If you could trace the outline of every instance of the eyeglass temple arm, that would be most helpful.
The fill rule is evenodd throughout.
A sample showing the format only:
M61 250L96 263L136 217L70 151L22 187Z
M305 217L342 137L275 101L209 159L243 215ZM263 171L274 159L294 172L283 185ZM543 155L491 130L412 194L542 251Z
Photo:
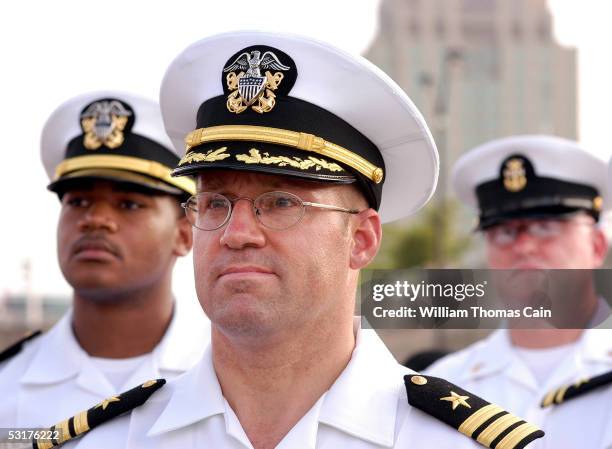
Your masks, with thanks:
M358 214L360 211L356 209L349 209L336 206L304 201L303 203L305 206L309 206L336 211L344 212L352 214Z

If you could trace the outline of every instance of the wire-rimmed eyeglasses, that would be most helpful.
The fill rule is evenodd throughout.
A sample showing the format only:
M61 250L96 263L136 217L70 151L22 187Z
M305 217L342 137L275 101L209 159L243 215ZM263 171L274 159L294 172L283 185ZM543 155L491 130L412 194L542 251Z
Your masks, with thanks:
M536 239L543 241L557 237L561 234L564 227L572 225L587 225L591 226L595 225L594 221L590 219L583 220L566 218L547 218L545 219L530 219L498 224L484 230L487 240L497 246L504 247L515 243L519 235L523 232Z
M305 201L292 193L279 191L265 192L254 199L246 197L239 197L232 200L221 194L212 192L201 192L191 197L181 205L185 210L189 222L196 228L207 231L211 231L221 228L229 221L234 204L240 200L246 200L251 202L254 213L258 221L265 227L276 230L284 230L297 224L304 217L306 206L351 214L358 214L359 210Z

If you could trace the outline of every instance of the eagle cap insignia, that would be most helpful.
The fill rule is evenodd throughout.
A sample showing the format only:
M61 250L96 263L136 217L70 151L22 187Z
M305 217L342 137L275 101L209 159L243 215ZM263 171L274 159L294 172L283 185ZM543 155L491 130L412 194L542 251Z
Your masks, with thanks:
M512 192L518 192L524 189L527 184L527 175L526 162L524 158L519 156L520 157L513 157L506 159L503 165L502 170L503 184L506 190Z
M83 143L86 149L91 150L96 150L103 146L112 149L117 148L123 144L125 139L124 133L134 120L134 113L132 108L128 105L116 99L102 99L89 104L80 114L80 121L83 132Z
M230 58L223 69L223 77L224 89L227 94L226 108L232 113L239 114L250 108L254 111L261 114L269 112L275 107L277 95L286 96L295 82L297 72L293 60L283 52L275 48L264 46L252 46L241 50Z

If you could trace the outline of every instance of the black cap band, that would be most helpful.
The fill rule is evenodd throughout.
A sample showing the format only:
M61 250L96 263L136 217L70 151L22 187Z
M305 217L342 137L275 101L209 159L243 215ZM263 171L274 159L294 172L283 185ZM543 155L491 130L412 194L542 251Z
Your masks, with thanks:
M484 229L506 220L522 218L549 218L560 217L580 211L584 211L590 214L595 220L599 219L602 201L598 191L593 186L569 182L554 178L538 176L528 158L522 155L516 154L506 158L501 165L499 178L481 184L476 187L476 194L480 211L478 229Z
M89 155L115 155L120 154L124 156L134 157L139 159L155 161L169 167L174 167L178 163L179 159L174 153L158 143L146 137L132 133L126 133L123 142L119 147L111 149L105 146L101 146L100 148L93 151L85 148L82 135L77 136L68 143L65 159Z

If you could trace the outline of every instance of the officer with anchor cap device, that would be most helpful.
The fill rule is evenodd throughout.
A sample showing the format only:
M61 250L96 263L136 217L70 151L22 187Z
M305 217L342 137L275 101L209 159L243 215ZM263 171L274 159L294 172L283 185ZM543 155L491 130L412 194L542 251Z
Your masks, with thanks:
M592 329L610 316L610 306L596 292L592 275L586 270L600 268L607 252L606 240L598 224L606 189L606 162L576 142L552 136L526 135L494 140L469 151L455 163L453 182L458 198L478 212L478 229L485 237L488 268L506 270L523 270L586 269L570 276L569 271L549 272L553 283L561 283L576 293L563 298L564 308L571 312L573 326L554 327L544 322L521 328L499 329L484 340L436 362L426 373L446 378L528 419L546 432L546 438L533 445L547 448L606 447L604 434L612 408L609 396L585 393L606 380L599 376L610 370L612 362L612 329ZM560 275L582 282L570 286ZM583 397L561 405L551 406L578 395Z
M68 443L65 447L230 448L340 448L421 447L453 448L463 439L478 448L476 440L496 449L522 448L544 434L528 423L442 379L420 376L399 365L373 330L363 329L353 315L359 271L373 259L381 241L381 223L413 214L427 202L435 189L439 158L425 121L404 92L387 76L365 60L309 38L270 33L240 32L209 37L188 47L169 66L160 91L165 126L176 147L188 149L173 174L197 177L197 193L185 203L186 213L194 228L194 255L196 287L201 305L212 322L212 343L197 366L160 389L144 405Z
M593 376L585 376L571 383L565 384L553 389L545 395L541 403L542 408L555 407L558 414L567 414L569 419L585 410L587 416L593 414L592 405L593 399L590 395L596 395L598 401L604 404L612 404L612 348L610 344L610 329L612 329L612 313L605 320L605 313L596 322L595 331L600 335L607 335L607 371ZM608 449L612 449L612 427L607 424L600 446ZM612 159L608 164L608 192L612 191ZM607 407L607 417L604 422L608 423L612 421L612 407ZM583 410L576 410L579 406Z
M195 192L194 180L169 176L179 158L164 132L159 105L153 101L124 93L107 91L90 93L70 99L56 109L45 124L41 141L41 155L50 180L49 188L61 201L57 238L58 259L65 278L73 290L73 303L68 313L45 334L14 346L0 357L0 428L48 426L110 396L154 378L172 378L184 372L200 358L205 344L209 341L210 325L204 316L188 318L186 304L174 300L171 290L172 271L177 258L188 253L192 245L192 230L179 204Z

